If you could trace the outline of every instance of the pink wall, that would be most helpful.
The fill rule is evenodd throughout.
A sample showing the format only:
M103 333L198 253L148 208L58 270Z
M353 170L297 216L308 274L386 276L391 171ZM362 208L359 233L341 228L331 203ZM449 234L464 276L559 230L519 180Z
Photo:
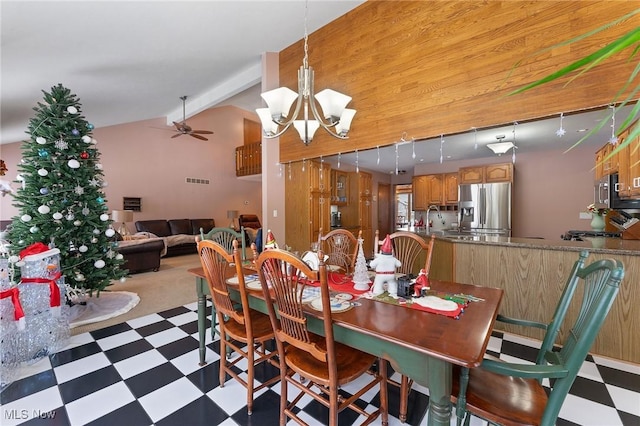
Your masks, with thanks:
M579 146L566 154L561 151L547 151L524 154L517 154L514 166L514 181L512 207L512 237L541 237L552 240L558 240L562 234L571 229L590 230L590 220L579 219L579 212L585 212L588 205L593 202L593 192L595 157L595 149L589 146ZM417 165L414 170L415 175L451 172L456 171L461 167L497 163L511 162L511 154L500 157L494 156L483 159L437 164ZM404 183L411 183L411 177Z
M183 218L214 218L217 226L228 226L227 210L237 210L241 213L252 213L261 216L262 195L260 182L239 179L235 175L235 147L243 144L243 118L255 119L252 114L234 107L222 107L208 110L186 120L193 129L213 130L215 134L206 136L210 140L202 141L185 135L172 139L174 126L166 126L165 117L96 129L94 134L101 157L105 178L108 185L105 190L109 210L122 208L122 197L142 197L142 211L134 214L134 220ZM5 179L14 181L21 156L21 143L1 145L1 154L9 169ZM0 198L0 220L8 220L19 212L11 203L11 196ZM194 184L184 182L187 177L209 179L209 184ZM129 224L130 231L135 232L133 224Z

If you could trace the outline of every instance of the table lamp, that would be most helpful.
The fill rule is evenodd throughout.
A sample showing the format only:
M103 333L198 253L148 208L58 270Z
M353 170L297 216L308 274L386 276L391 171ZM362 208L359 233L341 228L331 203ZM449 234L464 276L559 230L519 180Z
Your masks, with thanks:
M127 222L133 222L133 210L112 210L112 220L115 222L120 223L120 227L119 227L118 231L123 237L130 234L126 225Z
M227 218L232 220L229 226L229 227L235 229L235 220L238 216L238 211L236 210L228 210L227 213Z

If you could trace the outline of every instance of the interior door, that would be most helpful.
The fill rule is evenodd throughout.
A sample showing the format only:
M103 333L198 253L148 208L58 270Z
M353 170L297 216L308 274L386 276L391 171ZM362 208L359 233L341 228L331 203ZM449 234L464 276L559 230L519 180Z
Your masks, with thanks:
M390 218L392 217L391 206L391 186L388 184L378 183L378 212L377 229L380 231L380 235L384 235L392 233L391 228L391 222Z

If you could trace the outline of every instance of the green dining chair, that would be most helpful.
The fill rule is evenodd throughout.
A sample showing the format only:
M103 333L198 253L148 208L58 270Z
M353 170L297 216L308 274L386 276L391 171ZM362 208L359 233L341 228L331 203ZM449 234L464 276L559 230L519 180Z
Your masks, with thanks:
M215 227L206 233L205 234L203 228L200 228L200 232L199 241L211 240L219 244L226 250L227 254L232 255L234 251L233 241L238 241L240 246L242 262L246 261L246 249L244 229L242 226L239 232L234 231L232 228L224 227ZM217 332L218 323L215 309L215 305L212 304L211 327L211 336L213 340Z
M624 276L624 266L620 261L612 259L597 260L585 267L585 262L589 253L583 250L574 265L550 323L543 323L499 316L498 320L506 323L540 328L546 331L534 365L527 365L486 358L478 368L453 368L452 400L456 405L458 425L464 420L465 425L469 424L470 414L482 418L492 424L509 425L554 425L562 405L617 295L621 281ZM547 394L542 379L549 379L551 389ZM566 321L569 328L561 328ZM560 349L553 350L557 342Z
M241 249L241 257L244 262L246 259L246 247L244 226L242 227L238 233L231 228L219 227L215 227L205 234L202 228L200 228L200 240L211 240L218 243L226 249L228 254L233 254L233 241L235 240L239 241Z

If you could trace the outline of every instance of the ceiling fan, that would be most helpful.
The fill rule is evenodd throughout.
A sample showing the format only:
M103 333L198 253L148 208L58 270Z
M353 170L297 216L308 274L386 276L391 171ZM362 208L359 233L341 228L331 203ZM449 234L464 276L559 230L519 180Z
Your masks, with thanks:
M214 132L206 130L193 130L186 122L186 118L185 103L188 96L181 96L180 98L183 102L183 118L182 122L178 122L174 121L173 123L176 128L177 134L173 135L172 138L178 137L182 135L188 135L201 140L207 141L208 139L200 135L205 134L213 134Z

